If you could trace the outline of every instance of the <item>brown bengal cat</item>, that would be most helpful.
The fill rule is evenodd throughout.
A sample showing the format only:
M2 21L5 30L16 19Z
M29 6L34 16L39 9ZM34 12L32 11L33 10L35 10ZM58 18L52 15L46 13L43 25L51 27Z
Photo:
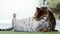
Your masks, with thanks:
M41 20L44 16L48 14L48 20L47 18L46 22L49 23L49 27L45 28L39 30L39 32L49 32L53 31L57 31L59 30L55 30L56 24L56 20L53 13L51 12L53 11L51 11L46 7L37 8L39 7L35 8L37 9L35 13L35 17L34 17L37 21Z

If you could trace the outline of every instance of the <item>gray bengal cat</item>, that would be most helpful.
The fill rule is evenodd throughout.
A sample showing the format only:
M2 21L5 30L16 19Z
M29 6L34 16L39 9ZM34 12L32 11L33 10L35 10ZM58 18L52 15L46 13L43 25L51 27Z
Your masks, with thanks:
M56 29L55 31L56 22L55 18L52 12L53 11L51 11L46 7L37 8L39 7L36 8L35 16L33 17L28 18L19 20L20 19L16 19L16 14L14 12L12 22L12 28L8 29L9 30L15 29L14 30L14 31L21 32L21 31L24 32L46 32L57 31ZM7 31L7 29L2 29L5 30ZM1 30L1 29L0 28L0 30Z

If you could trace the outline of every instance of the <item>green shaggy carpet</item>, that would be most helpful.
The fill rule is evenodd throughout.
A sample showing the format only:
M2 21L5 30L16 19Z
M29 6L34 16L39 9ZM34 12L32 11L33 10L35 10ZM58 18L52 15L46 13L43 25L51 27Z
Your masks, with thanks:
M60 34L60 32L21 32L9 31L0 31L0 34Z

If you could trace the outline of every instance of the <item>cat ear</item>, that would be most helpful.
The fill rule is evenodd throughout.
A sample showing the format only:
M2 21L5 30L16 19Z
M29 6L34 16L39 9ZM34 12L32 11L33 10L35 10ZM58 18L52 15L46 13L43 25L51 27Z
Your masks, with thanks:
M36 7L37 10L40 10L40 8Z
M43 11L44 9L47 10L47 7L42 7Z

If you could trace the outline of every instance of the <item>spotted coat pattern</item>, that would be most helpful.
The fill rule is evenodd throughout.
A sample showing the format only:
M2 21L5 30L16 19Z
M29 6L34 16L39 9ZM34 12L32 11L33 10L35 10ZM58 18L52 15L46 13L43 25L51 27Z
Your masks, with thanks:
M39 21L35 21L37 20L31 17L26 19L17 20L19 19L13 18L12 23L13 27L15 31L21 31L25 32L23 31L28 32L39 32L37 31L41 29L49 26L47 22L46 22L48 15L47 15Z

